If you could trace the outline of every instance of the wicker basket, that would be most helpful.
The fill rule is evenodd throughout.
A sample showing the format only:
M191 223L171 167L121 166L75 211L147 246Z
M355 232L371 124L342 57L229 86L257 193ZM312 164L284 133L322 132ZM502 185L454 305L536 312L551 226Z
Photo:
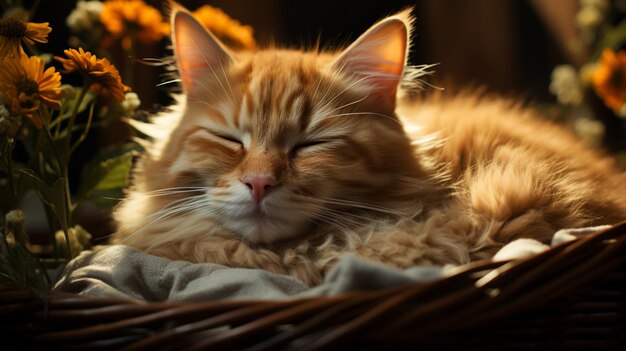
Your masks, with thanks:
M41 295L19 288L0 290L0 348L17 349L40 347L63 349L113 349L136 350L171 349L201 350L269 350L286 349L301 350L352 349L435 349L450 348L468 350L501 349L568 349L623 349L626 341L626 222L607 230L560 245L526 260L506 262L478 262L464 266L456 275L427 284L420 283L377 291L353 293L338 296L276 301L237 301L148 303L131 300L97 298L54 292Z

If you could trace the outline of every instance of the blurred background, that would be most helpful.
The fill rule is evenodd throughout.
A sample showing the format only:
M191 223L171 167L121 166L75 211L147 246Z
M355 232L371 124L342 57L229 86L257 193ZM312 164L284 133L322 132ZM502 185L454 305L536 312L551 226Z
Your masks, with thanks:
M349 44L380 18L411 6L416 19L410 56L410 64L440 63L428 82L452 91L465 87L481 87L491 92L517 99L543 110L547 117L561 122L576 132L591 145L619 155L626 147L626 130L623 117L601 102L592 89L581 88L574 100L562 92L570 88L567 81L555 85L554 67L565 65L576 73L598 58L599 37L589 37L589 26L612 26L621 23L626 6L625 1L593 0L408 0L366 2L351 0L296 1L292 0L178 0L183 5L192 11L206 4L219 8L235 20L252 27L258 48L270 43L295 48L312 47L319 41L322 47L333 48ZM104 51L124 76L125 72L133 71L132 88L141 98L140 114L146 115L159 110L170 101L168 95L172 87L156 85L164 80L165 68L140 62L146 58L160 58L169 55L167 38L158 42L137 44L130 59L129 52L109 43L103 46ZM46 52L61 56L64 49L80 44L66 24L67 17L77 6L76 0L25 0L20 3L25 7L37 6L32 22L49 22L53 29L47 45L39 46ZM120 124L93 133L87 142L93 147L84 147L72 165L74 175L79 174L81 165L92 157L91 150L123 141L129 137L128 128ZM111 230L107 216L93 215L93 211L87 210L82 220L88 230L103 235ZM163 0L144 1L165 13ZM5 10L18 1L4 0ZM583 10L595 8L595 13L585 14ZM613 46L616 51L621 44Z
M319 40L323 47L343 46L356 38L379 19L410 6L414 7L416 19L410 63L440 63L435 79L449 79L457 85L479 84L509 95L522 95L540 101L555 101L548 91L551 70L555 65L565 62L582 63L585 59L584 54L568 48L568 36L577 35L575 18L579 5L577 0L424 0L410 1L404 0L368 2L349 0L336 1L246 0L180 0L181 4L192 10L206 4L218 7L235 19L254 28L254 36L260 46L272 42L291 47L311 46ZM76 0L42 0L33 18L34 22L50 22L53 31L49 37L50 41L45 50L59 55L67 46L71 34L65 22L68 15L76 7ZM137 58L164 56L163 45L150 45L149 50L137 51ZM141 73L158 81L160 71L149 67L136 67ZM145 1L158 9L163 9L164 0ZM155 102L144 94L142 100L146 106ZM22 1L26 6L37 1ZM143 78L136 81L141 84Z

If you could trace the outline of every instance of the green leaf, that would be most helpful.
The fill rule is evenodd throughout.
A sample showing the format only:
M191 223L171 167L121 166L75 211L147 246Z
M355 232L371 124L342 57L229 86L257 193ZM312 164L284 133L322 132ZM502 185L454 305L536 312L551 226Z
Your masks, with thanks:
M58 117L63 120L68 119L71 115L71 113L76 97L81 94L82 88L78 87L75 87L75 96L73 97L69 101L65 101L65 103L63 106L63 113ZM87 92L81 102L79 108L77 112L79 114L86 110L90 103L95 99L97 95L90 92Z
M25 168L21 168L16 172L24 176L24 180L31 184L37 192L44 203L55 215L63 227L69 226L71 224L66 222L67 215L66 217L65 211L67 211L65 200L65 187L66 185L65 178L59 178L50 186L43 182L31 169Z
M93 199L99 205L104 207L110 207L116 203L112 201L106 206L106 202L98 201L103 198L112 197L119 197L123 188L128 184L130 171L132 167L132 163L134 151L131 149L122 154L102 161L97 160L85 166L82 176L82 182L79 187L78 195L79 199Z
M602 52L604 48L610 48L615 51L619 49L626 41L626 20L623 20L618 24L612 27L607 28L600 34L601 40L598 46L596 51L593 55L593 61L600 59Z

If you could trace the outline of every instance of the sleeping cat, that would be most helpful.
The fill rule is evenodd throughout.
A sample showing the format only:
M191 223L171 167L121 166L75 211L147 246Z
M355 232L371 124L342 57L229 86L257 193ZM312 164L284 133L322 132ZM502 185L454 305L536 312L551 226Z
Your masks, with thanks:
M342 255L350 254L399 267L421 264L460 264L492 256L502 245L525 236L546 242L558 228L611 224L626 218L626 180L610 159L586 148L566 131L537 118L535 112L510 101L470 93L452 94L441 92L418 98L405 98L403 86L417 85L418 70L405 66L411 22L408 10L378 22L346 49L339 52L307 52L292 50L270 49L253 52L231 52L185 10L175 5L171 18L173 45L184 91L170 111L154 118L151 124L133 123L151 139L144 142L147 151L139 160L128 195L115 214L119 229L112 242L129 245L156 255L195 262L212 262L234 267L260 268L297 277L309 285L317 284Z

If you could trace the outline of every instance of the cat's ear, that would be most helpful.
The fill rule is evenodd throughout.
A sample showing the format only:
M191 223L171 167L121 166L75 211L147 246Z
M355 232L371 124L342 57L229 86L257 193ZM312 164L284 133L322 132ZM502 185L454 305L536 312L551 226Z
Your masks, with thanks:
M333 69L362 80L373 89L371 97L389 107L395 107L396 92L403 73L407 57L412 19L409 9L384 19L374 25L357 39L354 43L344 50L332 64Z
M194 86L197 79L209 75L213 75L217 72L223 72L221 68L230 64L234 59L227 49L213 34L208 31L186 10L181 6L171 1L171 17L172 39L177 65L183 81L183 86L186 90Z

